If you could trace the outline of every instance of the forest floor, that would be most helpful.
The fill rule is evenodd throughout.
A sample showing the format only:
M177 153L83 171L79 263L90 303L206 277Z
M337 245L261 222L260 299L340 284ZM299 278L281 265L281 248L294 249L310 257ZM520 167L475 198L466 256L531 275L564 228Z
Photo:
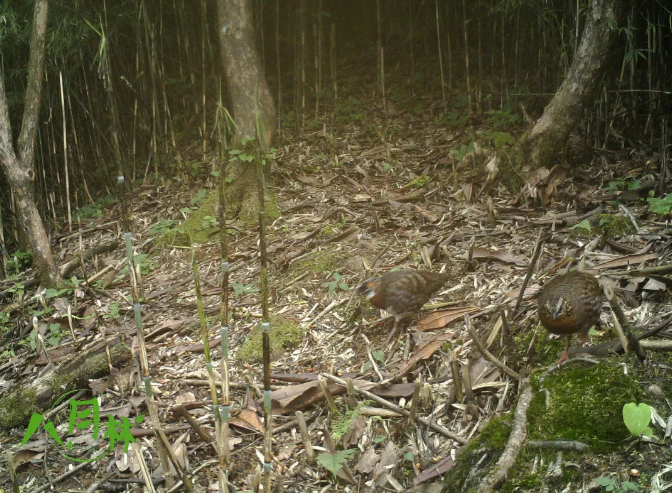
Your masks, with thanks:
M647 351L648 365L642 366L632 354L599 358L601 364L577 363L555 370L542 385L538 377L556 360L564 344L539 325L535 297L544 282L575 260L614 290L637 334L670 318L669 271L649 269L669 264L671 231L665 217L651 213L646 200L649 182L656 183L660 157L656 150L584 151L577 166L541 171L525 184L506 163L505 150L522 130L509 113L492 114L477 128L437 121L440 106L425 100L383 112L380 106L349 97L326 117L306 122L302 133L286 128L277 147L270 187L282 213L268 225L274 385L274 471L282 474L285 491L467 491L497 460L506 440L522 379L529 374L535 396L528 414L528 437L532 440L570 439L590 446L582 452L524 446L501 491L601 491L594 478L605 478L625 492L630 485L648 492L670 460L668 448L632 437L622 421L622 407L630 401L650 403L661 417L650 424L660 444L671 412L668 353ZM163 234L208 200L198 189L216 190L213 181L200 177L141 186L130 201L134 217L133 241L142 271L142 313L152 379L163 425L174 429L169 438L192 471L209 462L192 480L205 489L217 481L215 454L173 409L183 403L210 433L214 432L189 249L165 243ZM260 318L258 228L236 221L229 231L232 416L230 481L241 490L262 461L260 336L257 328ZM402 335L385 344L392 324L353 291L362 280L399 267L451 272L452 278L417 319L409 316ZM101 338L90 322L95 304L107 336L136 337L123 247L96 259L95 270L114 264L118 276L93 285L96 297L77 289L74 330L83 341ZM219 369L220 251L217 234L195 247L204 306L215 363ZM385 400L409 410L417 381L416 413L450 434L399 417L390 409L326 380L336 397L337 415L326 403L317 378L320 374L347 378ZM18 469L22 484L42 486L45 472L53 478L65 472L68 461L34 440L26 445ZM105 459L56 488L84 489L111 472L114 479L139 478L139 460L121 448L109 462ZM138 385L136 365L120 368L114 378L91 382L103 411L138 403L121 380ZM102 208L102 217L82 220L84 250L120 238L120 205ZM17 346L11 367L0 362L4 379L17 386L34 376L44 364L28 346ZM58 307L42 325L61 323L63 337L55 363L73 351L63 306L74 303L70 294L47 300ZM514 370L521 380L509 376L480 353L466 327L465 313L491 353ZM303 410L319 462L309 462L295 420L295 411ZM515 308L539 233L548 234L519 308ZM79 236L66 233L56 238L56 251L67 260L79 247ZM354 483L341 468L338 479L323 466L345 460ZM613 329L592 334L592 346L617 338ZM138 438L152 469L157 465L157 451ZM339 452L331 455L323 437L331 432ZM212 216L205 214L201 233L213 231ZM612 327L613 314L606 303L601 319ZM456 389L452 364L465 384ZM655 338L665 343L672 333L662 331ZM19 443L16 435L4 445Z

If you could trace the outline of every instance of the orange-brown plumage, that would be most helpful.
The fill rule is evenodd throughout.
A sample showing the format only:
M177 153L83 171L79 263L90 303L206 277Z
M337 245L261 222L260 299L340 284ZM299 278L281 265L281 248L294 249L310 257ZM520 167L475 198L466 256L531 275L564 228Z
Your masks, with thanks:
M366 296L372 305L386 311L395 317L395 332L398 323L402 316L407 313L417 312L450 278L450 274L439 274L424 270L399 270L389 272L378 278L370 279L364 282L358 287L358 291Z
M599 324L601 310L602 294L599 284L596 278L590 274L583 272L573 271L568 273L556 276L543 287L538 297L538 315L541 323L551 333L568 337L567 345L563 354L558 363L568 359L568 351L572 334L579 334L585 339L591 326Z

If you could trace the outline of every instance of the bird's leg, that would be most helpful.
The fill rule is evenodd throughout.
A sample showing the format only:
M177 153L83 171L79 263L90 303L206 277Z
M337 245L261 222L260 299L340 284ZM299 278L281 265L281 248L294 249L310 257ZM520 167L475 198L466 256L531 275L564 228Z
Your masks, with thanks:
M385 342L385 345L389 344L397 330L400 318L402 318L398 315L394 315L395 320L394 325L392 330L388 336Z
M562 354L560 358L555 364L558 365L563 362L569 359L569 352L568 352L570 345L571 339L571 335L567 337L567 343L565 349Z

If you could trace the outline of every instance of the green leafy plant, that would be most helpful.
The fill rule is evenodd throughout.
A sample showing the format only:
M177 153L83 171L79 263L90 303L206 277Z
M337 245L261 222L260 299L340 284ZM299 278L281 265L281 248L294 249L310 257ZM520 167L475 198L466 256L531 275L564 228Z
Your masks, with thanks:
M338 414L332 418L332 433L334 440L338 441L346 434L352 422L361 415L361 410L364 406L361 402L354 409Z
M379 362L382 363L384 363L385 359L385 353L381 350L374 350L372 353L373 358Z
M327 469L335 476L340 471L347 460L354 456L356 449L348 449L339 451L334 454L327 453L319 454L317 460L319 464Z
M616 180L609 182L607 186L607 192L612 193L625 190L634 191L641 189L641 180L636 179L632 176L627 176L625 177L616 179Z
M82 206L79 210L80 216L84 218L98 218L102 217L102 207L97 204L89 204Z
M12 350L6 350L1 353L0 354L0 361L1 361L15 357L15 352Z
M468 119L468 115L457 110L453 110L445 115L441 115L435 122L436 125L440 125L446 122L449 126L454 127L462 126L466 124Z
M428 175L420 175L414 179L405 186L408 187L416 187L420 188L430 181L430 176Z
M61 329L61 323L51 323L53 324L48 324L47 329L47 342L53 346L58 346L63 337Z
M109 306L109 312L103 315L103 318L107 320L115 320L120 318L119 305L117 302L112 302Z
M203 201L207 194L207 190L203 189L202 189L197 192L196 196L192 197L190 201L191 205L195 206L199 204Z
M669 215L672 211L672 192L664 198L650 197L647 199L649 206L650 211L656 214L665 215Z
M594 480L596 484L597 484L603 487L605 491L617 493L637 492L640 491L639 487L637 484L627 481L620 483L616 480L611 478L605 477L599 477Z
M175 220L165 219L159 219L159 221L150 227L149 231L148 231L150 235L160 235L165 233L169 231L175 223Z
M203 218L202 224L205 229L214 227L217 222L217 218L207 215Z
M140 266L140 270L141 274L146 275L150 273L154 269L154 265L147 254L138 254L134 256L134 266ZM122 268L121 273L123 275L128 275L128 266L127 264Z
M624 405L623 410L623 419L626 426L633 436L643 435L650 438L653 433L652 429L648 426L651 420L651 409L647 404L641 403L638 405L633 402Z
M455 158L458 162L462 160L465 155L475 150L475 145L473 141L468 144L469 145L462 144L459 149L455 149L451 150L449 154Z
M1 336L9 332L11 329L8 324L10 319L10 312L6 311L0 311L0 336Z
M333 280L322 283L322 287L329 287L329 293L333 294L337 288L341 289L343 291L348 291L349 289L348 284L342 281L343 277L339 272L335 272L331 275L332 279Z
M509 110L490 110L489 113L490 115L489 120L493 125L494 128L505 129L519 122L520 120L520 115Z
M245 294L255 293L260 290L254 284L250 284L246 285L239 283L235 282L231 284L234 291L234 295L237 299Z
M255 159L254 155L248 154L238 149L233 149L229 151L230 159L232 161L241 160L247 162L251 162ZM242 143L245 145L245 142Z
M10 257L7 262L7 271L15 270L17 274L23 269L29 266L32 262L32 250L23 251L18 250L8 256Z
M592 227L589 220L586 219L571 227L570 229L576 230L579 234L590 235L592 232Z

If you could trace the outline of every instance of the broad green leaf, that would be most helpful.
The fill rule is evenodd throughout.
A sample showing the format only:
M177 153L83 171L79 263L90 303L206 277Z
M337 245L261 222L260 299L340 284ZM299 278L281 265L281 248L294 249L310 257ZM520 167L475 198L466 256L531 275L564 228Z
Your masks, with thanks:
M643 433L647 429L651 419L651 409L647 404L641 403L638 405L634 403L629 403L624 405L623 410L623 419L626 426L633 436L638 436Z

